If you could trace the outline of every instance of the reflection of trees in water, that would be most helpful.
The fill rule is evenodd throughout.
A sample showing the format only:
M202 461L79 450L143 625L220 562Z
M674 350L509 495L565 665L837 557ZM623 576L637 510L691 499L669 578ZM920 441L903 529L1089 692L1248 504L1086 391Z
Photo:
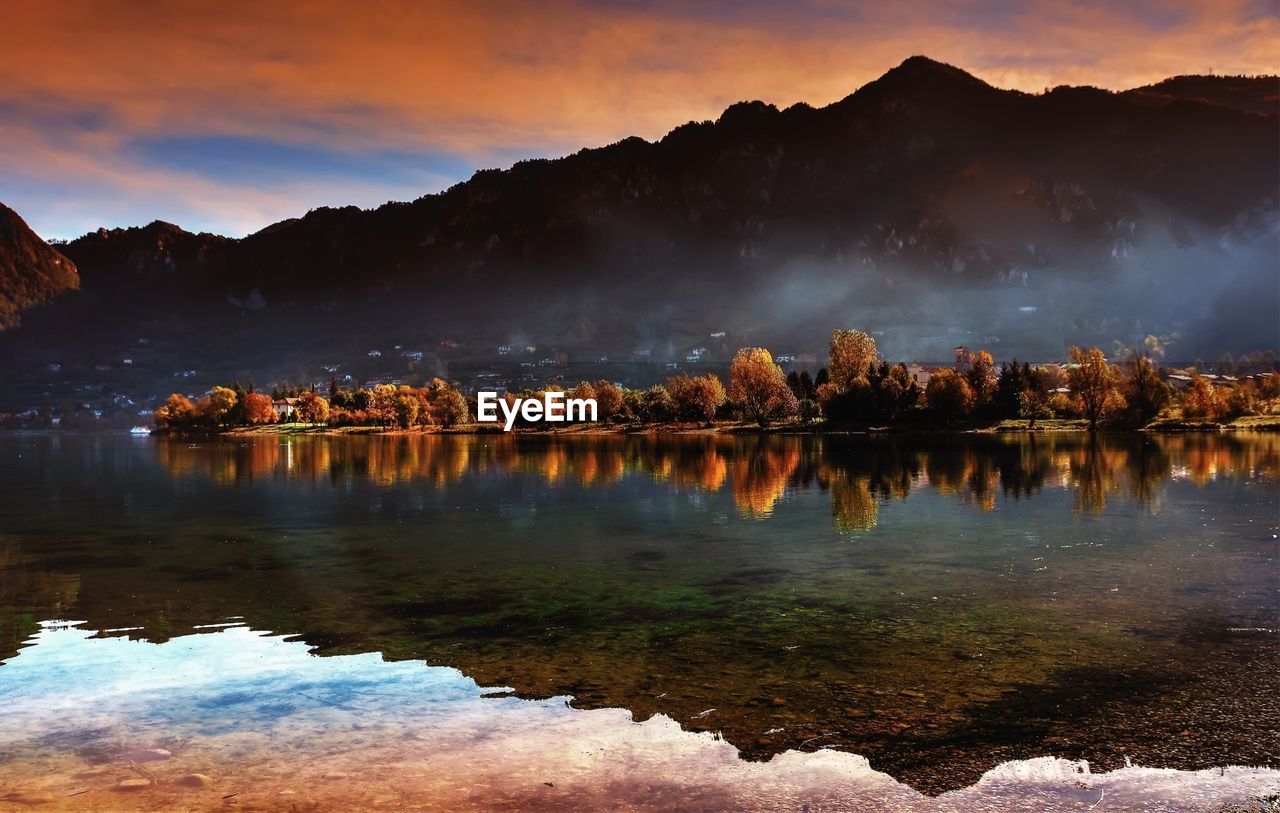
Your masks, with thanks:
M830 491L834 524L838 532L848 534L866 531L874 528L878 520L878 504L876 495L872 492L872 482L869 475L851 475L846 469L832 468L823 468L822 476Z
M417 481L444 487L471 475L533 476L550 485L608 486L633 473L676 488L720 492L728 482L731 496L742 517L769 517L789 486L807 489L814 486L830 492L835 526L842 532L864 531L876 525L879 500L905 498L913 489L928 488L985 511L993 510L1000 499L1027 499L1047 487L1071 490L1077 512L1102 513L1114 496L1157 510L1165 482L1181 478L1200 485L1221 477L1275 477L1280 470L1277 437L1270 435L1237 436L1213 434L1161 436L1133 434L1119 435L888 436L864 438L697 435L679 436L458 436L431 434L349 437L259 437L193 444L163 441L156 445L158 458L173 477L205 476L221 486L268 479L339 483L360 479L385 487Z
M731 463L733 499L741 515L750 518L764 518L771 514L775 505L785 492L789 481L799 464L801 457L799 445L793 442L770 443L768 438L757 437L743 443L734 449L734 456Z

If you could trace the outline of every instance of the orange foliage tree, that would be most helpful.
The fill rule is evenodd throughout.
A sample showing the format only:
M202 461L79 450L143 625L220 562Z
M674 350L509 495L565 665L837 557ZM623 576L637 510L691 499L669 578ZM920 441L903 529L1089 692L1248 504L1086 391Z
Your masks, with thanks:
M772 420L793 415L798 411L798 402L785 380L785 376L766 348L755 347L739 349L731 365L731 386L727 398L750 419L763 427Z

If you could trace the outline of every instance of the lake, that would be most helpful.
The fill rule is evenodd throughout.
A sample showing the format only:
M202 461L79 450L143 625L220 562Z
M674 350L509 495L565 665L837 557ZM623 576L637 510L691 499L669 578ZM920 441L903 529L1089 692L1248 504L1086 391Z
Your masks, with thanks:
M1217 810L1230 801L1280 791L1280 436L1242 434L1133 434L802 436L255 436L194 441L113 435L7 434L0 444L0 801L49 809L525 810L529 809L852 810L1085 809L1105 795L1106 809Z

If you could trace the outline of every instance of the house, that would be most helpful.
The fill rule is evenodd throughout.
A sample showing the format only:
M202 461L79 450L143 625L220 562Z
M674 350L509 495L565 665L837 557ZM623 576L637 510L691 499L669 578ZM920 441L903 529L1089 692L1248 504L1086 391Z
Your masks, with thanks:
M913 381L922 387L926 385L933 374L933 370L916 363L907 364L907 370Z
M272 403L273 409L277 415L283 417L294 411L298 398L275 398Z

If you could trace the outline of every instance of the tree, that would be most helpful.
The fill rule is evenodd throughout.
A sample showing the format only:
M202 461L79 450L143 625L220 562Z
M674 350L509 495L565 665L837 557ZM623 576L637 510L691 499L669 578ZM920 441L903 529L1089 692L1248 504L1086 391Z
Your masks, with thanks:
M1024 392L1032 386L1032 371L1029 364L1020 364L1015 357L1009 364L1002 364L996 382L994 404L999 417L1006 418L1021 416Z
M178 393L174 393L169 396L164 405L153 412L153 419L157 427L162 429L186 427L192 425L196 418L196 407L189 398Z
M368 411L376 423L385 426L395 422L397 418L395 403L395 398L398 393L398 388L390 384L378 384L371 390Z
M958 347L955 352L956 369L964 376L974 394L974 409L986 409L992 404L997 388L997 379L993 356L987 351L973 352L964 347Z
M597 398L595 388L590 382L582 381L572 390L568 397L572 399L584 400ZM597 399L597 417L599 417L599 404Z
M1048 399L1040 392L1033 388L1027 388L1019 396L1019 405L1018 416L1028 420L1028 429L1034 429L1037 418L1051 417L1052 413L1048 403Z
M649 422L664 423L674 420L677 415L677 408L675 403L667 389L660 385L656 385L641 393L639 400L641 418Z
M430 401L432 406L431 410L434 421L443 427L450 428L458 424L467 422L470 418L469 408L465 398L451 383L439 378L434 378L430 386Z
M725 389L717 376L711 373L693 378L686 375L673 377L666 382L666 389L673 401L677 412L683 419L703 422L710 425L719 407L725 403L726 397Z
M326 399L314 392L309 391L301 394L298 398L295 407L300 420L309 423L325 423L328 419L330 411L330 404Z
M251 392L245 394L244 413L246 422L252 425L259 425L275 422L276 416L272 399L269 395Z
M878 360L878 352L875 340L863 331L837 329L832 334L829 350L829 371L830 379L840 393L851 389L856 381L866 377L873 364Z
M214 386L207 397L201 400L201 410L203 419L208 423L214 426L221 426L237 404L237 396L234 390L225 387Z
M232 425L243 425L249 423L247 412L247 393L237 381L232 388L236 398L235 404L226 417L227 422Z
M874 383L878 403L882 416L891 420L899 419L917 404L922 390L904 363L889 366L886 362L881 364Z
M955 421L967 417L973 409L975 400L973 391L965 377L955 370L942 369L932 375L926 385L925 398L929 409L942 419L948 421Z
M622 412L624 404L623 392L614 384L606 380L596 381L594 388L596 395L598 411L600 420L607 423Z
M757 347L740 349L731 364L731 385L727 398L745 413L747 417L763 427L773 420L781 417L794 415L799 407L795 397L787 386L784 374L767 349Z
M1170 390L1167 384L1160 378L1157 365L1144 350L1134 350L1126 364L1126 377L1124 383L1124 391L1127 401L1136 421L1141 424L1146 424L1158 415L1170 399Z
M799 372L799 386L800 392L796 394L798 398L816 400L817 394L815 382L807 370Z
M411 389L406 387L397 393L392 400L392 407L397 425L402 429L407 429L413 426L417 420L420 407L420 400Z
M1088 420L1090 432L1096 430L1098 423L1110 407L1114 406L1116 373L1101 350L1095 347L1086 349L1078 346L1073 346L1067 351L1073 366L1067 372L1068 386L1080 402L1082 415Z
M1213 387L1205 377L1197 375L1183 393L1181 401L1183 417L1195 419L1214 419L1218 417L1219 409L1219 402Z

